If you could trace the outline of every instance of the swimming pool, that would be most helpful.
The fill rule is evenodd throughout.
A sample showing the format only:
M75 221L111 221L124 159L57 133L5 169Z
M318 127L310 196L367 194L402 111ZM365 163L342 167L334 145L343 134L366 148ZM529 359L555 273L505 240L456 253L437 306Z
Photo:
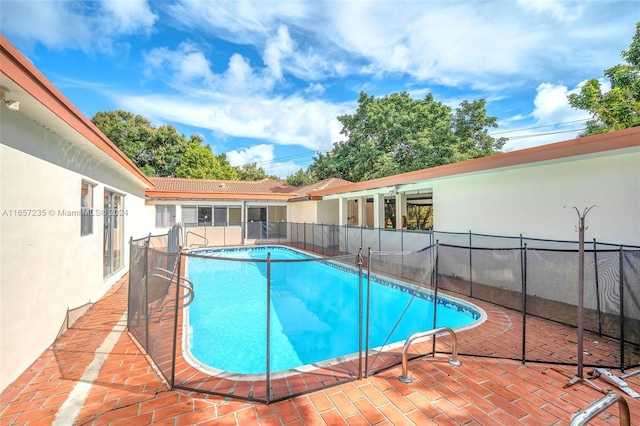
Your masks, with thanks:
M272 260L270 271L270 371L275 372L291 370L332 359L342 358L358 352L360 319L359 278L357 270L336 262L330 262L284 246L259 246L234 248L194 250L189 253L210 257L189 257L187 264L188 278L193 282L195 297L186 314L183 351L192 364L209 370L222 371L243 375L263 374L266 370L267 313L266 256L269 252ZM369 349L400 343L412 334L433 328L434 305L432 292L398 281L372 276L369 315L370 321ZM480 308L460 300L439 295L436 327L446 326L455 329L482 321L485 315ZM363 325L368 320L366 311L363 315ZM293 262L277 262L277 260L293 260ZM366 291L366 275L362 281Z

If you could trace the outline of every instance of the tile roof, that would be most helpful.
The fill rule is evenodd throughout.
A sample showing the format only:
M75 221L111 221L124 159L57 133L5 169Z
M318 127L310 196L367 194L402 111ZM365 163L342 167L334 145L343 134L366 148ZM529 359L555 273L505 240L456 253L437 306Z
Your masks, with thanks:
M300 194L307 194L312 191L328 189L345 185L349 184L352 182L339 178L330 178L321 181L302 186L296 188L296 192Z
M146 192L148 198L156 199L169 198L199 198L224 199L237 199L246 198L268 200L290 200L306 197L309 192L341 186L351 183L345 180L337 178L331 178L300 187L295 187L273 179L268 178L257 181L243 181L177 178L157 177L149 177L155 188Z
M170 191L228 193L289 193L296 192L296 187L291 186L273 179L266 178L259 181L244 181L222 180L198 179L156 177L150 177L151 181L155 184L156 191Z

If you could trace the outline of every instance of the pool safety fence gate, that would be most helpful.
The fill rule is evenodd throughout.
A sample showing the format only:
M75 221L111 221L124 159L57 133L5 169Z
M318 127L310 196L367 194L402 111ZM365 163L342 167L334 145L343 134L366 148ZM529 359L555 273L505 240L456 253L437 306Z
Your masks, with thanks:
M483 323L473 328L456 330L459 354L577 366L578 243L574 242L460 233L378 230L328 225L287 223L279 226L288 236L277 243L326 256L293 260L224 258L224 253L179 250L187 240L185 229L175 229L168 235L131 240L128 329L151 357L170 387L267 403L352 381L402 364L402 336L443 326L442 306L465 310L469 302L487 313ZM616 245L590 241L584 251L584 366L623 370L640 366L640 247ZM298 351L301 367L280 369L279 348L290 345L281 332L286 329L289 339L303 339L316 317L298 302L294 294L283 297L281 283L293 279L305 283L299 290L328 301L326 309L336 308L356 312L357 321L339 318L341 333L329 331L312 339L306 351ZM217 368L216 362L201 362L199 348L191 347L194 331L187 321L201 309L198 299L210 299L205 309L224 313L200 332L212 334L211 347L219 346L231 361L220 361L230 368ZM352 283L359 295L344 301L335 299L338 294L326 288L314 265L352 271ZM446 335L410 345L408 359L451 352L451 339ZM188 270L215 265L216 273L190 287ZM315 360L312 353L319 345L336 346L342 357L329 360ZM384 304L391 286L409 294L403 305L389 307ZM239 375L235 366L259 357L259 371ZM247 307L242 313L252 330L234 328L234 312ZM258 272L262 278L257 290L245 274ZM420 298L440 301L431 308L421 308ZM248 332L257 345L235 345L234 340L245 342ZM217 332L231 328L238 339L224 337ZM419 308L423 323L417 324L411 311ZM251 244L261 244L275 241L259 240Z

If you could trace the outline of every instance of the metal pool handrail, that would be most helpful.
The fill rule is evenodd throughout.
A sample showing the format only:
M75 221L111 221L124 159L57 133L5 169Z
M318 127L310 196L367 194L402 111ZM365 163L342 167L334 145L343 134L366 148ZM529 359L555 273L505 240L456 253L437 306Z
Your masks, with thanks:
M570 423L570 426L580 426L585 425L599 414L615 403L619 403L620 423L621 426L630 426L630 413L628 405L624 397L617 393L609 392L608 394L592 403L589 407L574 414Z
M452 338L452 356L449 360L450 365L458 366L462 364L457 357L457 338L455 333L451 328L445 327L435 329L424 332L419 332L412 335L405 341L402 353L402 374L397 378L404 383L411 383L412 380L408 373L408 350L411 343L415 340L421 338L433 336L442 332L448 332Z

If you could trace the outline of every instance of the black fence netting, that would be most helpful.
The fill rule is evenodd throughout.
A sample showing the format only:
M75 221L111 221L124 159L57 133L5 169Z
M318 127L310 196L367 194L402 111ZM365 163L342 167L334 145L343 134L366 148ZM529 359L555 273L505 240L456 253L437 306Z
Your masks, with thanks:
M365 317L364 342L366 366L365 375L372 374L402 363L403 342L414 334L442 326L442 321L438 322L437 313L444 305L435 303L437 294L433 280L433 265L434 251L432 246L413 252L390 252L370 251L368 258L368 270L366 282L364 307ZM422 343L411 346L408 355L409 359L435 352L433 346Z
M129 283L128 306L128 328L130 332L137 340L141 344L146 344L147 317L146 290L145 279L147 268L148 239L144 238L139 240L130 240L130 247Z
M349 255L326 259L302 255L284 247L256 247L251 250L203 250L182 255L196 298L182 314L179 366L175 373L174 387L264 402L272 402L357 379L361 371L361 358L358 340L361 327L359 268L357 256ZM326 303L329 294L332 303Z
M465 296L475 303L486 302L509 309L508 314L510 326L502 330L494 328L491 336L484 333L490 328L481 326L474 331L477 337L461 345L461 353L572 365L578 363L576 328L582 327L584 334L584 365L623 369L638 365L640 361L640 320L640 302L639 249L613 249L605 245L583 250L583 282L579 282L580 251L577 243L561 241L554 247L554 241L519 239L507 240L506 246L519 242L520 248L496 248L495 240L482 235L483 241L494 248L475 247L480 239L473 236L472 246L437 244L437 285L439 289ZM579 292L583 290L583 324L578 323ZM456 234L448 240L461 243L462 234ZM504 314L488 315L489 321Z
M170 239L168 235L152 236L138 240L131 240L129 283L128 320L128 329L151 357L166 380L170 380L173 373L176 313L176 306L190 296L178 286L179 252L168 252ZM179 238L179 232L172 232L172 238ZM178 241L170 243L177 247Z
M583 329L584 366L626 369L640 365L640 248L590 242L580 250L576 242L472 234L394 230L304 223L258 222L207 231L206 240L218 235L231 244L185 251L180 246L197 237L176 227L169 234L130 241L128 329L154 361L172 387L268 403L354 380L402 364L404 352L408 359L441 353L481 356L577 366L578 330ZM443 327L455 329L455 333L439 332L436 336L424 334ZM583 294L582 324L578 322L580 290ZM406 340L418 333L422 336L408 345ZM243 235L250 227L253 239ZM581 255L584 268L580 283Z

